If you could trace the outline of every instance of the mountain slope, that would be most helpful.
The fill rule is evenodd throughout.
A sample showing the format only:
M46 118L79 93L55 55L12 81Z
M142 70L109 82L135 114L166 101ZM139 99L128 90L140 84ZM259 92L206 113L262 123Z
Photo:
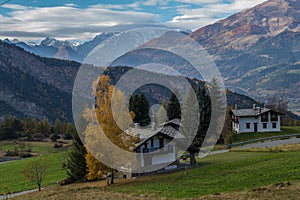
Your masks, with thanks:
M27 52L13 44L9 44L5 42L0 41L0 118L6 115L14 115L22 118L26 116L36 117L40 119L47 118L52 121L57 118L67 121L72 121L72 91L77 72L81 64L74 62L48 58L43 58ZM151 87L145 87L141 90L146 93L152 103L160 103L164 99L168 99L171 92L162 91L161 87L159 88L153 86ZM248 107L255 103L253 99L233 93L228 93L228 97L230 105L239 104L239 107ZM131 69L127 67L117 67L115 68L109 68L107 72L111 77L113 84L126 72ZM99 69L89 65L83 67L89 67L96 72ZM165 75L158 75L165 79L169 79L173 77Z
M299 99L300 89L299 67L300 59L300 2L297 0L271 0L252 8L231 16L214 24L201 28L190 34L190 36L204 46L214 59L222 74L225 80L226 85L235 90L242 90L247 94L261 100L267 96L276 94L283 95L290 101L291 108L295 111L300 111Z
M52 120L55 118L59 118L68 121L72 119L71 112L71 94L73 82L80 64L74 62L64 61L53 59L42 58L30 53L26 52L22 49L12 44L8 44L0 41L0 100L1 104L0 111L1 116L9 114L15 115L19 117L30 116L36 117L40 119L45 118Z

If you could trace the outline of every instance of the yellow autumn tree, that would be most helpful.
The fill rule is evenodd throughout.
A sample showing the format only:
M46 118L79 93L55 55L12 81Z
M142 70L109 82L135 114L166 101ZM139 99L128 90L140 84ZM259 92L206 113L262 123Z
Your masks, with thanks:
M100 158L104 156L109 163L116 162L121 158L116 158L111 146L115 145L124 150L129 150L135 141L132 137L126 135L123 130L126 130L132 122L133 113L129 114L124 101L125 99L123 93L119 90L115 89L114 86L110 85L110 78L105 75L98 78L94 83L95 105L95 109L86 108L83 115L88 123L86 127L85 136L85 141L88 151L86 158L88 171L87 176L88 180L93 180L102 178L104 174L111 173L111 183L113 183L113 169L111 169L97 160L95 157ZM104 152L103 149L109 149L109 152ZM107 140L108 137L109 142L102 142ZM99 130L98 122L101 128Z

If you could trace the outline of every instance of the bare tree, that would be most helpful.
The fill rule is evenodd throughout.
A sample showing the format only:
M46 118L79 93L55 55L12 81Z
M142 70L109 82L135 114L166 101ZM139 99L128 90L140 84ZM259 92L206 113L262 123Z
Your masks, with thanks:
M48 158L45 156L40 156L29 160L27 163L25 168L23 172L26 179L35 183L38 185L38 190L41 191L41 189L42 181L44 180L48 166Z
M288 112L288 103L289 103L283 96L277 95L275 95L267 99L267 101L266 106L271 109L275 110L279 112L281 112L285 114Z

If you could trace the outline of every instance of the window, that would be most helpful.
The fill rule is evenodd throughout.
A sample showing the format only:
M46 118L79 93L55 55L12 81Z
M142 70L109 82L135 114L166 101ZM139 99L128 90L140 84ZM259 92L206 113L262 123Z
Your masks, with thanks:
M268 121L268 113L265 113L261 115L261 121L264 122Z
M263 123L263 129L267 129L267 123Z
M163 138L159 138L159 148L163 148L164 146L164 139Z
M272 123L272 128L275 129L277 128L277 123Z
M271 115L271 121L278 121L278 117L276 113L272 112Z
M250 129L250 123L246 123L246 129Z
M154 147L154 141L155 140L151 139L151 147Z

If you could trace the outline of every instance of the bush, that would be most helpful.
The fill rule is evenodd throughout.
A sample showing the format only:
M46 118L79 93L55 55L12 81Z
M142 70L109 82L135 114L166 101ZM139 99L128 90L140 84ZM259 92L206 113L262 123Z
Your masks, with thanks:
M63 139L68 140L72 140L73 138L71 134L67 133L65 135L64 133Z
M50 138L52 142L56 142L57 140L58 138L59 140L60 136L56 134L52 134L50 137Z
M7 151L5 154L5 156L11 156L9 157L19 156L19 152L17 151Z
M54 146L54 148L60 148L64 145L57 143L55 143Z
M20 153L20 157L23 158L28 158L33 156L29 153Z

